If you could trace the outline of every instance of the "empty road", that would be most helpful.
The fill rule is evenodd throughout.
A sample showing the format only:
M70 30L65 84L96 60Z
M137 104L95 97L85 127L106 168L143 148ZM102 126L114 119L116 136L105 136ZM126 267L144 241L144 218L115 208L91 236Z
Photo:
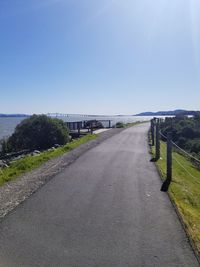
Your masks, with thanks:
M39 190L7 216L0 224L0 267L90 267L146 267L177 267L194 267L199 266L182 227L167 195L160 191L161 182L154 165L150 160L147 142L147 131L150 124L142 124L127 129L102 143L84 154L67 168Z

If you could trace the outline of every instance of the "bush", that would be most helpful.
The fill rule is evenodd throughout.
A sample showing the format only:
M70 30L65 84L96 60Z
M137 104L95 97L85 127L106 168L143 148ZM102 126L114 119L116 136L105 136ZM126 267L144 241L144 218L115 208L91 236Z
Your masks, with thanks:
M198 111L193 117L182 116L182 117L179 116L171 118L166 118L164 122L161 123L161 131L165 136L169 132L171 132L173 141L179 145L182 148L186 150L190 153L194 153L197 155L194 157L199 157L200 151L200 116Z
M23 150L24 149L41 149L39 150L47 149L57 144L61 145L65 144L69 141L69 137L68 130L66 126L62 120L55 118L51 118L45 115L34 115L24 120L16 127L15 131L12 135L8 140L6 145L4 144L7 150L7 152Z
M187 141L187 139L181 136L178 140L177 143L178 146L183 147L184 147Z
M182 132L182 136L188 139L192 139L195 138L195 132L193 128L189 126L185 126L187 127L183 127Z
M191 152L197 153L197 155L200 151L200 139L193 139L195 140L190 140L186 145L187 150Z
M124 128L126 126L121 122L117 122L116 124L116 128Z
M8 149L8 145L6 139L2 139L1 141L0 139L0 156L4 155Z

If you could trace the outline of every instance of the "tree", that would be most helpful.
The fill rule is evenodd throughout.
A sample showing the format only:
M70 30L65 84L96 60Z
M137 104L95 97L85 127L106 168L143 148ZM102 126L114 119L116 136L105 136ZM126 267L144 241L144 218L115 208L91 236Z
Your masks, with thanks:
M182 136L186 138L191 139L195 138L195 131L194 130L191 126L187 126L183 128L182 131Z
M17 151L25 149L39 149L41 150L50 148L56 144L63 145L69 141L69 135L67 127L63 121L59 119L55 118L51 118L45 115L34 115L24 120L16 127L15 131L12 135L7 142L7 149L10 153L10 151Z

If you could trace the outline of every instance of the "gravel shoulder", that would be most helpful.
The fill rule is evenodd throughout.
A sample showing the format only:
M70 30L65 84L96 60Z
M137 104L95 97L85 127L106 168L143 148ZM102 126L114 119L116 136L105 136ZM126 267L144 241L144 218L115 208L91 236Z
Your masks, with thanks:
M119 133L125 129L111 129L113 130L106 131L99 134L97 139L91 141L84 144L69 152L51 160L47 162L38 168L19 177L15 180L9 182L3 185L0 189L0 219L1 219L31 195L42 186L45 184L64 169L72 163L84 153L89 150L98 145L107 139Z

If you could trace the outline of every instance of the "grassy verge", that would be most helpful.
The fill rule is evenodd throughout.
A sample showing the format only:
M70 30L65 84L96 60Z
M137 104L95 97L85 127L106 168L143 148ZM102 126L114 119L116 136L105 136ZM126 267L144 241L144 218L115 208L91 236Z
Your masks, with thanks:
M44 163L51 159L61 155L72 150L80 145L96 138L98 136L89 134L76 140L63 146L56 149L55 150L45 151L40 154L36 156L28 156L24 158L11 163L9 167L4 169L0 169L0 185L1 187L4 183L16 178L18 176L34 169L40 166Z
M186 158L178 153L174 151L173 154L173 179L169 189L169 194L172 200L175 204L180 214L185 225L187 231L190 236L194 242L196 246L199 253L200 253L200 171L192 165L192 163ZM162 179L166 179L166 144L163 142L161 142L161 158L156 163L162 175ZM155 151L153 148L153 153L155 156Z

